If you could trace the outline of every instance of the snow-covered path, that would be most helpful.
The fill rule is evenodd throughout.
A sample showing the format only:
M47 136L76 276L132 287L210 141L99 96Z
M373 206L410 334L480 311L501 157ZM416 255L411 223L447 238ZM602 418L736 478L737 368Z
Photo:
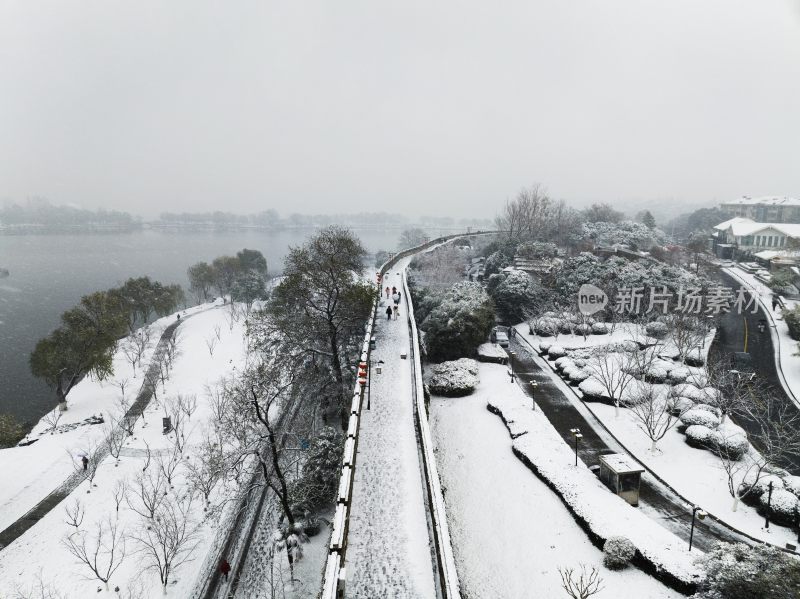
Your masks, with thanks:
M401 359L401 350L408 352L410 336L406 319L406 298L402 298L400 319L388 321L385 313L386 305L379 305L375 335L378 343L372 353L371 410L363 408L353 491L347 554L347 597L373 599L377 597L406 598L432 598L436 596L429 534L425 510L422 473L415 431L410 357ZM400 274L409 262L407 258L394 267L383 285L402 287ZM381 375L374 372L379 360L383 361Z
M481 365L481 383L473 395L462 398L432 398L430 407L431 421L440 473L444 487L451 533L464 599L515 599L523 597L564 597L557 567L575 567L582 563L600 568L605 588L597 597L645 597L649 599L676 598L683 596L633 567L620 572L612 572L602 567L602 553L594 547L555 494L514 456L511 450L512 441L502 421L486 410L487 401L497 395L498 387L520 394L518 387L509 385L503 366Z

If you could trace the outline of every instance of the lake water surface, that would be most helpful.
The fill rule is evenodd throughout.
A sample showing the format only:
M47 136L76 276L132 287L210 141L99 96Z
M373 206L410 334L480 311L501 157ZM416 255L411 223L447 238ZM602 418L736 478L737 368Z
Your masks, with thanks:
M267 259L271 274L279 271L288 247L303 244L310 231L168 232L144 230L130 233L114 234L85 234L0 236L0 267L10 270L10 277L0 279L0 413L10 413L23 422L32 422L56 404L54 392L30 374L28 358L37 341L59 325L60 314L77 303L84 294L118 285L128 278L146 275L163 283L178 283L187 288L186 268L197 261L209 261L218 256L246 248L260 250ZM395 250L400 231L363 230L355 232L371 254L380 249Z

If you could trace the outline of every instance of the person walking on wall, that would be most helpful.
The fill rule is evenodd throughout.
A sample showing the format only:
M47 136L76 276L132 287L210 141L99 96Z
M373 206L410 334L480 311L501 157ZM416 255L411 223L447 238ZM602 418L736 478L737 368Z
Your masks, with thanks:
M228 580L228 576L231 570L231 566L225 557L222 557L219 564L219 569L220 573L224 575L224 580L226 581Z

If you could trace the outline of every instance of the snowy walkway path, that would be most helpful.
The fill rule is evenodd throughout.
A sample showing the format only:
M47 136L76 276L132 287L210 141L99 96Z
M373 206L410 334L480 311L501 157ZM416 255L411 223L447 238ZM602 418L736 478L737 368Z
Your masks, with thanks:
M431 545L425 508L424 484L415 428L410 353L408 359L400 359L401 350L408 352L410 335L406 318L406 300L404 296L399 319L387 321L384 305L379 305L375 333L377 344L372 353L371 409L363 408L353 490L347 553L347 598L371 599L388 596L394 599L436 597ZM392 269L384 285L402 287L400 274L409 262L405 259ZM373 373L379 359L383 361L381 375Z
M82 471L75 471L66 480L20 518L0 532L0 550L9 545L39 521L69 495L88 475ZM167 345L179 326L191 317L201 312L194 312L174 322L164 329L152 358L141 388L136 399L126 414L143 413L152 398L161 362L166 352ZM102 444L91 458L98 464L108 455L109 449L106 444Z

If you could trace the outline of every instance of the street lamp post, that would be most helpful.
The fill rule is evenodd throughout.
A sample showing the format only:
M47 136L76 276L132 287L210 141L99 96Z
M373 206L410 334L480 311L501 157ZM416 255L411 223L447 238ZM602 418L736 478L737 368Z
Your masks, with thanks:
M765 530L769 530L770 522L771 498L773 490L773 481L770 481L768 487L768 502L767 507L765 511Z
M577 468L578 462L578 451L579 443L580 439L584 436L582 435L579 428L574 428L570 430L575 440L575 465Z
M535 380L530 382L531 390L532 410L534 411L536 410L535 397L535 390L537 386L538 388L538 384Z
M701 521L705 518L706 514L700 506L694 506L692 512L692 519L690 532L689 547L689 551L691 551L693 543L693 534L695 526L695 519L696 515Z
M368 395L367 410L370 410L371 406L371 369L370 371L368 391ZM382 366L384 363L383 359L378 361L375 368L376 374L380 375L382 372Z

